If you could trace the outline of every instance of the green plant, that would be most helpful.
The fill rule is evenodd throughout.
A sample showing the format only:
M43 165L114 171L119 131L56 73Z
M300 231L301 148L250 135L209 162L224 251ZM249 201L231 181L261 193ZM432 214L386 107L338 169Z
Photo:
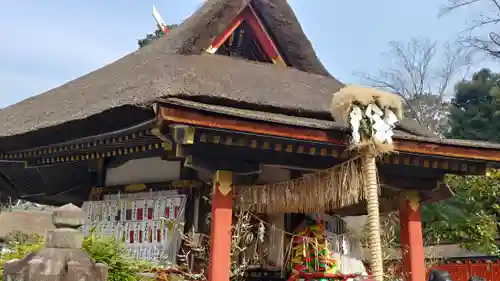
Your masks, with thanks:
M28 234L21 231L16 231L11 232L6 235L5 240L7 244L13 246L13 245L28 244L36 244L43 243L43 237L36 233Z
M456 176L448 175L445 182L455 191L455 196L439 204L434 203L423 208L424 234L428 237L441 237L442 241L458 243L463 247L471 250L488 254L495 256L500 254L500 244L497 242L500 237L500 170L489 170L485 176Z
M136 281L141 279L138 276L139 273L149 271L152 267L150 263L131 257L123 244L113 238L97 236L92 230L90 235L85 238L83 243L83 247L89 255L93 258L96 263L103 263L108 265L108 281Z
M11 260L24 258L28 254L41 248L44 244L44 238L36 234L25 234L21 232L13 232L8 234L6 238L8 251L4 252L0 252L0 281L3 274L3 268L5 263Z
M151 270L152 266L150 263L136 259L130 256L124 245L112 238L101 237L91 231L90 235L84 238L83 248L96 263L103 263L108 265L108 280L113 281L138 281L142 279L137 275L142 272L147 272ZM4 253L0 253L0 276L3 276L3 265L7 262L14 259L22 259L28 254L43 247L44 243L43 237L35 234L30 235L18 232L14 232L7 235L7 245L10 250Z

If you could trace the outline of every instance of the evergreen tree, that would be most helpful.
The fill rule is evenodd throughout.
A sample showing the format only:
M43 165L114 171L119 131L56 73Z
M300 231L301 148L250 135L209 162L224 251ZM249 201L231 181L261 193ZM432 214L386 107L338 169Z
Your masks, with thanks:
M473 78L469 81L463 81L456 86L456 91L450 107L449 125L449 129L445 136L450 138L475 140L496 142L500 142L500 108L500 104L498 99L500 91L500 75L487 69L483 69L473 75Z
M497 241L500 236L500 170L491 170L487 176L447 176L447 182L455 193L454 197L442 202L433 203L422 207L423 231L428 242L446 241L447 242L458 243L470 249L494 255L500 254L500 246ZM500 74L494 73L487 69L482 69L473 75L471 80L458 83L455 88L455 95L451 102L449 119L449 127L445 134L450 138L496 142L500 142Z
M138 40L138 44L140 48L141 48L149 44L155 40L164 36L165 36L165 34L162 29L158 25L157 28L152 34L147 34L146 38L145 38ZM171 30L179 26L177 24L167 25L168 30Z
M498 241L500 233L500 171L496 170L492 170L485 176L448 176L446 180L455 193L455 196L445 201L422 206L423 233L428 243L445 242L457 243L468 249L493 255L500 255L500 245Z

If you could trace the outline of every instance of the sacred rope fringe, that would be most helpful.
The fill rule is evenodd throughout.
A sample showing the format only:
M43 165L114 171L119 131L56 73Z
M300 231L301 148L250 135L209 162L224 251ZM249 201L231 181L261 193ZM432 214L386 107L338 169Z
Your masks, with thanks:
M376 157L395 151L392 139L394 126L402 117L402 98L395 94L371 88L365 88L357 86L346 86L332 96L331 115L335 120L351 127L351 145L350 150L356 150L361 156L362 169L365 174L363 182L367 205L370 258L373 279L377 281L383 281L383 265L380 234L379 195L379 186L376 163Z
M306 174L299 178L287 181L264 185L245 186L240 188L239 196L242 200L242 207L258 213L323 213L355 204L365 200L365 194L363 184L364 174L361 169L361 162L360 158L354 158L326 170L314 173Z

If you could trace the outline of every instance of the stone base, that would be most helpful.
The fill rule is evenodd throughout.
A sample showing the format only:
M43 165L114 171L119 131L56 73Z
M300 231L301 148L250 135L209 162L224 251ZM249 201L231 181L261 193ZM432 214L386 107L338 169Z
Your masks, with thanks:
M79 231L74 229L64 228L56 229L47 231L46 244L47 248L62 248L77 249L81 249L84 238L84 234Z

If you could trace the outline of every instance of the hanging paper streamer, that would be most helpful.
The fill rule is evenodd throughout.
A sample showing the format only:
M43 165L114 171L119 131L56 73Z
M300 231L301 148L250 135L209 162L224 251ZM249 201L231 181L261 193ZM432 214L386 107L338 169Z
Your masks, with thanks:
M293 271L294 270L307 273L317 272L332 273L338 273L338 268L337 263L330 252L327 241L325 238L325 231L323 223L311 223L310 221L303 231L296 233L293 239L291 266Z
M93 229L96 234L113 237L119 241L124 242L132 255L138 258L153 261L158 261L167 257L171 262L175 263L181 239L179 231L180 226L184 220L186 200L186 196L176 194L171 191L166 192L162 191L104 195L103 201L92 201L84 202L83 207L87 214L87 223L83 227L84 232Z

